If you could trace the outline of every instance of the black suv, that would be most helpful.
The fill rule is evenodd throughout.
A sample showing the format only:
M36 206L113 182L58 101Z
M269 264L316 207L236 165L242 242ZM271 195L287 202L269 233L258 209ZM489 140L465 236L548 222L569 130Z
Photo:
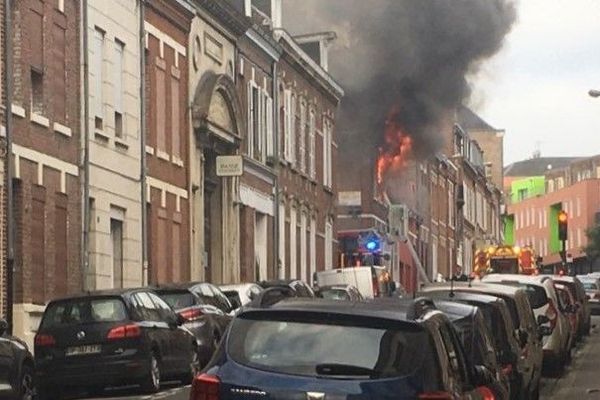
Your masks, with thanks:
M181 326L183 322L166 303L149 289L122 289L109 291L102 291L51 301L47 307L35 340L35 356L39 393L43 399L60 398L61 389L71 387L93 388L93 392L100 392L104 387L139 384L145 392L153 393L159 391L161 380L167 377L189 382L199 368L196 338L186 329Z
M366 400L407 399L452 399L459 396L469 399L493 398L491 391L482 385L475 371L469 367L457 334L448 318L441 312L411 301L381 302L345 302L317 299L285 298L277 303L267 306L252 305L241 311L232 323L220 347L203 374L195 378L190 398L246 399L254 395L278 399L331 398Z

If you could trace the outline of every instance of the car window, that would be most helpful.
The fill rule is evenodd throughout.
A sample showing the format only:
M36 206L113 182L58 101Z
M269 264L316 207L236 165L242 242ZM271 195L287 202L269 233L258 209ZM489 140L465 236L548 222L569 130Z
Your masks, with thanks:
M214 298L214 292L215 291L211 290L211 285L206 284L202 284L198 286L197 285L196 291L202 296L208 298Z
M469 380L466 374L466 365L463 357L461 353L460 343L456 335L452 332L452 328L443 323L440 327L440 332L444 347L449 360L452 375L463 385L467 384Z
M191 292L187 291L178 291L176 292L159 292L158 295L161 299L165 301L169 306L175 310L179 310L185 308L195 305L195 297Z
M319 294L321 298L331 300L349 300L350 298L349 294L344 290L336 289L326 289L320 291Z
M548 304L548 299L547 295L546 290L543 286L511 281L502 281L502 284L521 288L524 289L529 299L530 305L535 309L542 307Z
M142 292L134 294L140 302L143 310L143 315L145 320L149 321L158 322L163 320L159 311L154 303L150 297L147 292Z
M427 369L425 364L433 362L432 352L421 350L431 346L425 331L411 324L405 327L385 323L373 324L354 324L348 321L336 321L333 317L325 322L315 322L299 320L282 315L276 318L255 318L242 315L232 322L227 349L232 359L239 363L263 370L308 376L330 376L349 379L380 379L407 375ZM336 365L348 367L345 372L335 370Z
M585 291L591 291L598 290L598 286L595 282L589 281L584 281L583 283Z
M173 310L168 304L155 294L151 293L146 293L151 299L155 305L160 315L162 320L165 321L170 322L176 319L175 314Z
M90 323L115 322L122 321L128 319L128 315L124 302L119 298L101 298L99 299L77 299L50 304L45 312L41 326L41 328L48 328L71 324Z

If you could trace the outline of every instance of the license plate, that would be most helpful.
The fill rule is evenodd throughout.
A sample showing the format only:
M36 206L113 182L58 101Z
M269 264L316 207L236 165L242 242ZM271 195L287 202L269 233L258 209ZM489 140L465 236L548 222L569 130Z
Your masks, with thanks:
M83 345L85 346L70 347L66 349L65 355L68 356L73 356L84 355L97 354L101 352L101 346L99 345Z

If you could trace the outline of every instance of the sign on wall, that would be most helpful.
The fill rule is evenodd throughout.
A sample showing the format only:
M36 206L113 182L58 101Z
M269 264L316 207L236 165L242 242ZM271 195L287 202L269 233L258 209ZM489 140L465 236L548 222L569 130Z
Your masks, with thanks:
M216 161L216 172L217 176L221 177L225 177L240 176L243 174L243 161L242 156L238 155L233 156L217 156Z
M338 193L338 204L341 206L361 206L361 191L342 191Z

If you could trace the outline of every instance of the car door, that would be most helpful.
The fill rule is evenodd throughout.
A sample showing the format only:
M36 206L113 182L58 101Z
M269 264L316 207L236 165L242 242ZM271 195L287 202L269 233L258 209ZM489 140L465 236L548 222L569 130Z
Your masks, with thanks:
M169 326L169 341L173 355L173 360L177 371L184 371L188 368L191 357L192 345L194 340L192 335L188 330L177 323L178 319L175 313L166 302L153 293L148 294L156 306L163 320L166 321Z
M542 342L538 333L538 326L532 308L526 295L516 297L518 308L521 320L521 328L527 332L527 339L524 351L521 355L521 357L526 363L528 378L532 381L529 385L535 384L536 376L540 374L543 354L542 351Z
M132 296L132 300L135 299L136 303L139 303L139 307L144 317L144 326L152 343L158 347L160 353L161 367L164 372L168 372L173 371L175 365L175 361L173 353L172 345L170 341L170 329L168 322L164 320L152 299L149 292L138 292Z

